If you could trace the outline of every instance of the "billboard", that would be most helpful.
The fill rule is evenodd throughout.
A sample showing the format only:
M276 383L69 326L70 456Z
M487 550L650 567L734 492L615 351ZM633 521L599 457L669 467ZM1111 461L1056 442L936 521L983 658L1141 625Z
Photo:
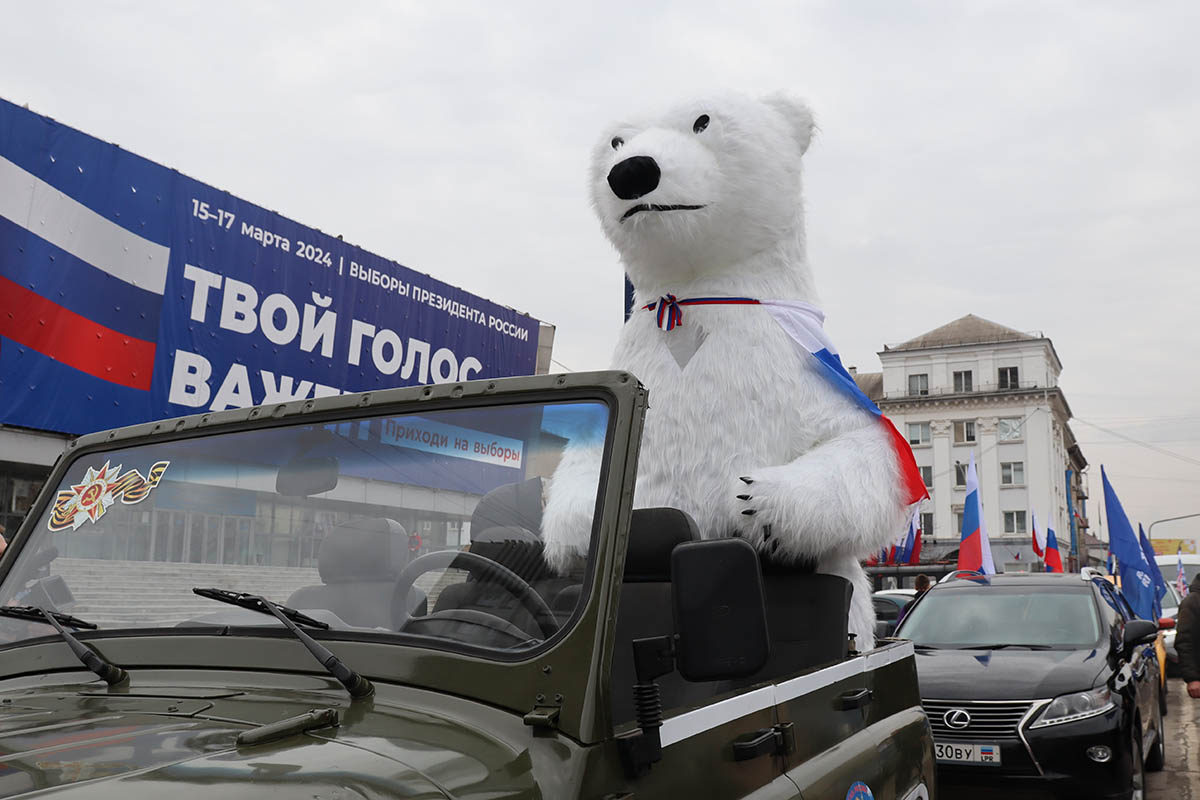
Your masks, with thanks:
M1160 556L1167 555L1176 555L1179 551L1185 554L1194 555L1197 551L1195 539L1170 538L1170 539L1159 538L1150 539L1151 545L1156 555Z
M191 413L433 382L532 374L536 367L539 321L349 244L30 111L0 100L0 423L74 434Z

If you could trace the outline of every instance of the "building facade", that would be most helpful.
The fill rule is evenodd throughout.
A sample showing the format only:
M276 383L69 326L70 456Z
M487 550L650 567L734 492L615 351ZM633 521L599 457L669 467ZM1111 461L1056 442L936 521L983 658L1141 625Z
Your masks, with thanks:
M968 466L973 455L979 479L984 521L998 571L1040 569L1030 542L1034 512L1040 527L1054 529L1067 569L1075 568L1079 562L1070 560L1073 542L1082 543L1086 525L1086 462L1070 428L1071 409L1057 383L1062 365L1050 339L1039 333L1023 333L970 314L908 341L885 347L879 354L883 372L855 377L910 443L931 497L921 505L924 546L922 560L956 559L960 537Z

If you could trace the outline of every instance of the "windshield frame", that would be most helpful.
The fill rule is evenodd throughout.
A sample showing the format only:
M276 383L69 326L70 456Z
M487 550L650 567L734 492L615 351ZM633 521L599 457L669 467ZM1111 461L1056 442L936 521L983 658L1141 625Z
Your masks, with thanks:
M530 687L544 684L548 693L587 699L560 715L560 727L583 740L599 740L604 734L591 704L601 692L600 667L606 638L601 634L617 600L612 578L621 566L628 519L632 509L632 490L647 392L629 373L610 371L522 377L403 388L208 413L90 434L67 444L0 562L0 582L5 580L33 535L68 470L77 460L108 450L266 427L335 422L351 416L399 415L522 403L586 401L605 402L609 411L590 550L579 603L561 631L535 647L510 654L405 634L376 634L360 631L309 631L316 638L337 649L339 657L373 679L389 680L474 696L497 705L528 712ZM79 633L81 641L102 640L106 656L126 666L189 667L199 669L246 668L253 640L277 640L279 647L257 647L252 669L315 673L303 655L292 654L296 641L282 626L254 626L118 629ZM0 681L15 675L79 669L60 639L50 633L0 646ZM180 647L164 647L163 638L180 639ZM478 672L478 681L464 680L465 672ZM188 642L204 642L197 647L183 646Z

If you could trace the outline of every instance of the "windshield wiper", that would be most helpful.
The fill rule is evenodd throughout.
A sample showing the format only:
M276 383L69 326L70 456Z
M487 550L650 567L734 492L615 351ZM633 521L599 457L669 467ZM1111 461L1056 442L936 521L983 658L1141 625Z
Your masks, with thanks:
M91 671L111 685L117 685L127 681L129 676L125 670L113 664L78 640L65 626L81 629L97 630L98 626L75 617L55 611L51 611L38 606L0 606L0 615L49 624L57 630L77 658Z
M371 696L375 691L371 682L340 661L338 657L299 628L297 623L324 630L329 629L329 625L291 608L275 603L260 596L211 588L194 587L193 592L197 595L261 613L275 616L309 651L324 668L347 689L352 698L359 699Z
M1001 643L996 644L966 645L961 649L984 650L994 650L1008 648L1018 648L1036 650L1048 650L1053 649L1053 645L1039 644Z

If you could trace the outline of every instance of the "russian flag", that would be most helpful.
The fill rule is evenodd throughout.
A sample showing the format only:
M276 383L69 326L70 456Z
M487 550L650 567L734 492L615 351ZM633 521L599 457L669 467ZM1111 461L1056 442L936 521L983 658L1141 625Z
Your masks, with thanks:
M0 370L10 378L18 374L29 387L54 386L55 402L85 406L89 400L87 385L108 386L135 417L148 416L129 407L149 402L162 304L167 278L169 248L140 235L95 211L13 161L0 156ZM44 394L6 388L4 404L7 420L37 428L46 412ZM52 156L47 156L46 169L57 176L61 171Z
M1046 538L1045 553L1044 557L1045 571L1049 573L1064 573L1063 564L1056 537L1053 529L1047 529Z
M996 573L982 513L979 484L972 450L969 464L966 489L967 495L964 503L963 520L957 569L970 570L990 575Z
M897 555L896 563L900 565L910 564L915 545L916 531L916 515L914 511L914 518L910 521L910 525Z
M766 309L796 344L797 348L814 357L823 368L827 378L852 401L877 418L885 430L899 467L905 505L911 505L929 497L910 445L878 407L859 388L851 375L842 364L839 354L823 329L824 313L813 305L799 301L762 300L757 302Z
M923 530L920 526L919 519L919 508L914 514L913 528L915 532L914 543L908 562L909 565L915 565L919 564L922 547Z
M1031 512L1032 524L1032 545L1035 553L1039 559L1044 559L1045 555L1044 550L1046 543L1045 537L1040 534L1037 523L1036 512Z
M1182 559L1182 553L1181 544L1177 548L1177 564L1176 587L1181 598L1187 596L1189 589Z

